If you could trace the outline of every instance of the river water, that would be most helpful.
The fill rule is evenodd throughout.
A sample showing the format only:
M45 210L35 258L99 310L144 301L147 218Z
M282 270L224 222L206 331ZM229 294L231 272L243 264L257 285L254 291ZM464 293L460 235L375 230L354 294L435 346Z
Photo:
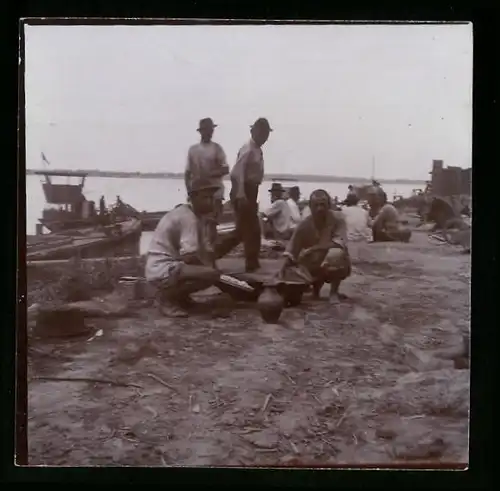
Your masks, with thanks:
M85 182L84 195L98 204L100 196L104 195L107 204L111 206L116 200L117 194L126 203L141 211L151 211L168 210L185 201L186 197L183 179L110 178L88 177ZM44 177L28 175L26 179L26 194L27 234L34 234L36 225L45 205L45 200L41 182ZM295 182L292 184L300 186L302 196L307 197L314 189L323 188L333 196L343 199L347 192L347 184L334 182L323 183ZM392 184L383 186L390 199L395 194L409 196L415 185L409 184ZM269 196L268 192L271 182L265 182L260 186L259 201L263 207L269 205ZM141 252L147 248L152 232L144 232L141 243ZM226 198L229 192L230 183L226 181ZM55 180L53 182L65 182Z

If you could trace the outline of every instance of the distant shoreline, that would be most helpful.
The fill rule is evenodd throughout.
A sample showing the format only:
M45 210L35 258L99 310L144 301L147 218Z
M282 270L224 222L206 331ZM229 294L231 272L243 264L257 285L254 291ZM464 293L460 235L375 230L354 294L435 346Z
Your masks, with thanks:
M368 183L372 180L369 178L349 177L299 174L269 174L264 176L266 181L280 181L315 182L332 182L354 184L363 184ZM163 179L184 179L184 173L146 172L103 171L79 169L78 172L85 172L88 177L117 178ZM399 178L397 179L391 179L377 178L381 183L392 184L406 184L425 185L426 180L416 180ZM44 169L26 169L26 175L35 175L35 172L39 172ZM66 172L69 170L63 169L49 169L53 172Z

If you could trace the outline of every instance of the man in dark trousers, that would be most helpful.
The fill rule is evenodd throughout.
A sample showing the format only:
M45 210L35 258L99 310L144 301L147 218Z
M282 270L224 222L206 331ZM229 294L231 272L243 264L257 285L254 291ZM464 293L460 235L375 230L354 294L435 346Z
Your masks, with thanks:
M230 172L231 184L230 199L235 212L236 224L236 230L234 234L224 240L219 249L219 257L226 254L241 242L243 242L246 266L246 271L251 272L260 268L259 257L261 241L261 232L257 202L259 187L262 182L264 173L264 164L262 147L267 141L272 130L267 118L258 118L251 127L251 139L241 147L238 153L236 163Z

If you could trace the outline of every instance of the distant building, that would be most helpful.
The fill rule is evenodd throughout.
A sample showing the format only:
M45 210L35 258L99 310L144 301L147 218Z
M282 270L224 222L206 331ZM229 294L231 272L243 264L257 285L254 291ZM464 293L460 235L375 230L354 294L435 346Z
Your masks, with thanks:
M465 169L458 167L450 167L444 168L443 164L443 160L433 160L433 165L431 173L430 190L432 194L441 196L464 195L471 195L472 168Z

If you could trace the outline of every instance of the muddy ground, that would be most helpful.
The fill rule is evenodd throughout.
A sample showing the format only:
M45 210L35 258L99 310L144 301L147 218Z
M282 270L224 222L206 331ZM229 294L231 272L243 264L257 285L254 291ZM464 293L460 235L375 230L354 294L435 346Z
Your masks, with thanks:
M337 308L305 294L302 306L286 309L278 325L263 324L254 304L234 303L227 318L213 318L211 306L226 304L226 298L215 290L196 297L206 306L195 318L176 320L159 319L151 306L138 309L135 318L93 319L94 333L103 330L100 337L56 341L31 339L29 350L29 465L102 466L199 466L354 465L405 462L468 462L469 369L456 369L453 361L430 357L435 350L461 345L461 334L469 329L469 297L470 257L449 245L430 244L425 233L415 233L410 244L374 244L352 247L353 274L342 286L349 299ZM98 379L102 382L41 380L37 377ZM125 385L110 385L103 380Z

